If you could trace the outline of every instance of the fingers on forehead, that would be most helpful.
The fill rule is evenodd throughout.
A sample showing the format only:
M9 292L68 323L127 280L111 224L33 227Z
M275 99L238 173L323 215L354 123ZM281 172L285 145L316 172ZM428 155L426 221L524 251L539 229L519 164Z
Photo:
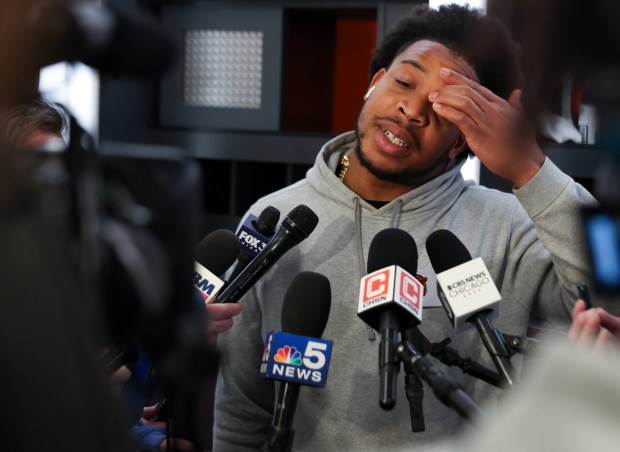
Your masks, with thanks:
M443 90L444 93L448 93L452 94L455 99L461 99L457 103L457 105L462 106L468 105L472 102L479 108L483 111L485 102L488 100L485 96L478 91L469 86L458 84L460 85L446 85Z
M448 69L449 73L447 77L448 81L468 88L480 94L486 98L489 98L490 96L494 96L492 92L477 82L453 70L449 70Z

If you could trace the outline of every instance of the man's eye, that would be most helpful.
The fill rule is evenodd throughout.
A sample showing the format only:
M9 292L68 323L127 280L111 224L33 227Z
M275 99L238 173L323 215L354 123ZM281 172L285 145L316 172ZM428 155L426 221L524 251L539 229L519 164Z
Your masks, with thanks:
M413 88L414 86L411 84L399 79L396 79L396 82L403 87L409 89Z

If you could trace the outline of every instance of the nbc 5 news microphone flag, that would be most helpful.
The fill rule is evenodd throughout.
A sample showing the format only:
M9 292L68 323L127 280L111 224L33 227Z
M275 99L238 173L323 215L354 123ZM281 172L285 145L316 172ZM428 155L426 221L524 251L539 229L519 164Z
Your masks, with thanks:
M319 387L325 387L332 349L332 341L275 331L267 334L260 372L260 376L272 379Z
M420 321L422 320L422 309L423 285L412 275L397 265L392 265L368 274L361 279L358 309L358 314L363 315L366 311L370 311L388 304L394 303L414 316Z

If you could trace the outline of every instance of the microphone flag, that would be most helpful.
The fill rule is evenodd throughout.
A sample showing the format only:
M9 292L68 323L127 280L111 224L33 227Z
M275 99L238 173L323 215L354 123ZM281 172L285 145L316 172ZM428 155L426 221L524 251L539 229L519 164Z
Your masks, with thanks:
M207 304L213 302L217 293L224 286L224 281L221 280L214 274L198 262L195 262L193 281L194 286L200 293Z
M467 321L471 315L483 310L490 310L489 319L493 319L499 316L501 296L491 277L489 272L481 257L469 261L444 271L437 274L437 280L441 290L439 291L440 299L456 332L464 331L472 327L473 323Z
M250 213L239 229L237 235L240 241L241 251L254 257L263 249L270 240L270 238L265 236L259 232L253 225L258 219L258 217Z
M324 387L326 384L333 343L332 341L276 331L267 334L260 370L261 377L318 387Z
M361 280L358 307L358 315L373 328L378 331L380 327L379 318L374 311L390 305L389 307L395 306L406 311L409 315L413 316L420 322L422 321L423 291L423 285L411 274L399 266L393 265L365 275Z

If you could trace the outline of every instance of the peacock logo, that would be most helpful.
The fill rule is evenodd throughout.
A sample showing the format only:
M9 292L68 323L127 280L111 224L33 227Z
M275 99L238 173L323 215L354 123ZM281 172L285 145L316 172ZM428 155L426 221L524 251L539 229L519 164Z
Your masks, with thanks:
M294 346L292 347L287 345L278 349L276 354L274 358L275 362L297 366L300 366L302 363L302 356L300 352Z

